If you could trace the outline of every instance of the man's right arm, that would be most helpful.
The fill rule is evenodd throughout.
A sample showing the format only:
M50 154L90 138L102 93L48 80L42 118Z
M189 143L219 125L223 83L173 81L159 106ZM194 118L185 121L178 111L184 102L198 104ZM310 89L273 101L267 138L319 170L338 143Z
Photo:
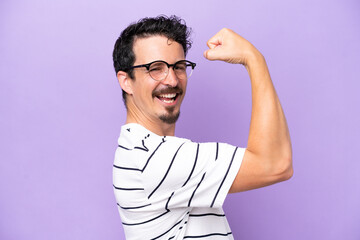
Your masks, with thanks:
M279 100L274 87L264 58L260 52L249 42L231 30L227 29L222 29L213 37L207 43L210 49L204 52L205 57L210 60L219 60L231 63L244 65L249 73L252 89L252 110L250 127L247 148L245 152L242 164L229 192L239 192L266 186L289 179L293 175L291 142L285 117Z

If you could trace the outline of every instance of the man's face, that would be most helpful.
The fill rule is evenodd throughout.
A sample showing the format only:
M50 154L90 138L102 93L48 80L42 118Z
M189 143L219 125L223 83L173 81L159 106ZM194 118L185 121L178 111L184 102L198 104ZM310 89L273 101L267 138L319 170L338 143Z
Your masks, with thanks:
M180 107L186 91L187 79L179 79L174 72L171 67L167 76L163 81L160 81L153 80L145 67L134 69L134 74L135 80L131 81L132 89L132 94L128 98L128 110L132 112L141 121L149 122L157 124L162 123L172 124L176 122L180 112ZM163 60L170 64L185 59L183 47L178 43L163 36L150 36L152 37L137 39L134 43L133 50L136 57L134 65L140 65L149 63L158 60Z

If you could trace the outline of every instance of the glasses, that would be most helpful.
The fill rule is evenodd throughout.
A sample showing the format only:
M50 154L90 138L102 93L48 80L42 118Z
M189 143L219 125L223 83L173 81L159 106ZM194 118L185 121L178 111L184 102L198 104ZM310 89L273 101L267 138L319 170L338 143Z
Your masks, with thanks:
M169 72L169 68L172 67L174 72L179 79L184 80L191 76L192 72L196 65L197 64L187 60L180 60L173 64L170 64L166 62L161 60L159 60L146 64L133 66L126 69L127 70L138 68L145 67L152 78L157 81L161 81L165 79L167 76Z

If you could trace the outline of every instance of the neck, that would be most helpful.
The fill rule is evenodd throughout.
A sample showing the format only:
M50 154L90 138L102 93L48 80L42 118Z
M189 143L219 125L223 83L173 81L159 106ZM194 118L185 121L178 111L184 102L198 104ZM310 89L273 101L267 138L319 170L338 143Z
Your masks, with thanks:
M143 119L133 114L129 111L127 113L126 125L128 123L136 123L141 125L150 131L160 136L174 136L175 132L175 123L171 124L168 124L163 122L159 119L155 121L147 118Z

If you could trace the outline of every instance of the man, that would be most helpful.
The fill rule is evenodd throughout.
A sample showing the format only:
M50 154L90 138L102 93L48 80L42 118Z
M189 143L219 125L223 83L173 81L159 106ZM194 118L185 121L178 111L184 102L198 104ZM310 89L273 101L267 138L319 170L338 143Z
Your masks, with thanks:
M180 19L174 16L168 17L161 16L156 18L145 18L125 29L116 42L113 55L114 65L123 94L127 112L126 124L122 127L115 156L113 175L114 190L125 233L127 239L184 239L189 238L234 239L221 206L227 194L262 187L289 179L292 175L292 156L290 138L284 114L270 77L265 60L259 51L245 39L229 29L223 29L210 39L207 44L209 48L204 54L207 59L224 61L245 66L250 76L252 88L252 114L247 149L241 148L222 143L195 143L190 140L174 137L175 123L179 116L181 103L185 95L187 80L196 64L184 59L191 44L188 39L190 31Z

